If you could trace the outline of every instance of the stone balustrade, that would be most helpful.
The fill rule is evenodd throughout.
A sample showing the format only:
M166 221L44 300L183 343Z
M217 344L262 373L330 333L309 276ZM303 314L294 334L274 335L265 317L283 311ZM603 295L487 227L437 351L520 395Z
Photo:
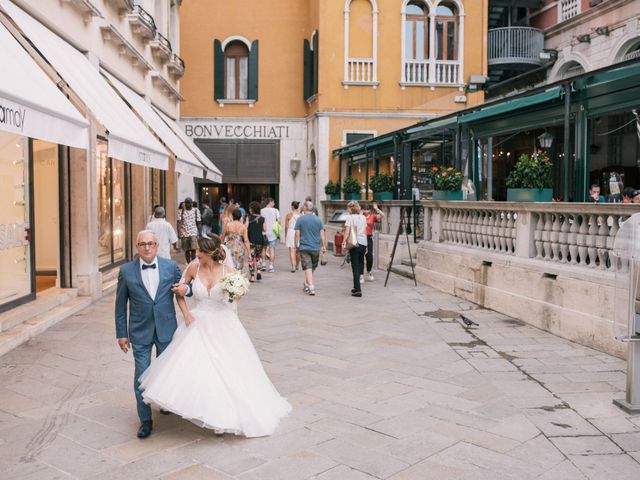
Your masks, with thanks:
M621 224L631 215L640 211L640 205L578 203L465 202L422 201L415 205L421 209L418 219L415 218L414 203L410 201L379 202L379 206L385 215L379 227L380 234L395 235L399 223L401 207L412 209L411 222L421 240L452 245L518 257L601 270L612 271L616 264L610 260L615 236ZM346 210L346 201L323 201L326 223L337 209Z

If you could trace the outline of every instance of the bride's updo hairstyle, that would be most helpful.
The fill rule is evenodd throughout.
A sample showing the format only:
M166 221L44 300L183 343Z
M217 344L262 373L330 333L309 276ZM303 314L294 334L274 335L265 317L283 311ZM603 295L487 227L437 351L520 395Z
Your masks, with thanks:
M210 234L210 238L202 237L198 238L198 246L200 251L205 254L211 255L213 260L219 262L223 262L226 257L226 253L222 246L222 244L219 236L215 234Z

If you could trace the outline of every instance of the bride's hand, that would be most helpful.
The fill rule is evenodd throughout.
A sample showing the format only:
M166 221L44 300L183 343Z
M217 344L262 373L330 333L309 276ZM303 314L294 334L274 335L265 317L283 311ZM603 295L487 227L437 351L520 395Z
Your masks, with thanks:
M188 328L194 321L194 319L191 314L188 314L184 316L185 324Z

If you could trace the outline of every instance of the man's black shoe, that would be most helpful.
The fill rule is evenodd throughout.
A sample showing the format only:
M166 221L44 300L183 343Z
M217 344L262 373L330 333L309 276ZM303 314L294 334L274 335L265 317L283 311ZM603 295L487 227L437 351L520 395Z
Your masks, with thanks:
M137 437L141 439L147 438L151 434L152 430L152 421L143 421L137 433Z
M171 415L172 413L171 411L163 409L160 409L160 413L163 415Z
M351 289L351 294L355 293L358 291L354 288Z
M359 291L354 291L351 295L351 296L358 297L362 297L362 293Z

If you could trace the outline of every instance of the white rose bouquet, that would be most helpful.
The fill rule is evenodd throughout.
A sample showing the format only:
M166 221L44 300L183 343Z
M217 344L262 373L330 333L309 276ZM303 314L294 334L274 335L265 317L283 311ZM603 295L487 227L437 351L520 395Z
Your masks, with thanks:
M249 283L246 277L239 271L234 271L234 272L227 274L220 278L219 282L221 289L229 296L229 302L233 302L235 300L239 300L248 291Z

